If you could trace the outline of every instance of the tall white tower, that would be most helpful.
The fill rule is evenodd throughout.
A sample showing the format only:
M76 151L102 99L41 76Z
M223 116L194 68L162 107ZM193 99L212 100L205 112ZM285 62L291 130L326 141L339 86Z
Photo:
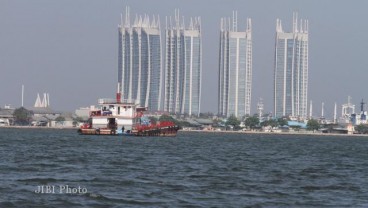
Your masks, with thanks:
M173 113L192 115L199 115L200 111L201 89L202 65L202 50L201 27L201 21L200 17L190 18L189 26L185 26L184 17L180 20L179 10L176 10L174 20L170 17L166 18L165 43L165 85L164 110Z
M292 32L284 32L282 28L281 20L277 19L276 24L276 44L275 53L274 88L274 111L276 117L289 116L304 118L308 117L307 116L308 74L308 47L309 43L308 38L308 20L304 20L300 19L300 24L298 25L299 20L296 12L293 15L293 28Z
M252 28L251 19L247 18L245 31L238 31L237 23L237 13L235 10L233 13L232 25L230 22L230 18L221 18L220 39L219 64L219 75L218 104L219 108L218 111L220 115L228 117L232 115L239 117L246 115L250 115L251 102L252 80Z
M119 41L118 58L118 81L119 89L121 90L123 99L133 100L138 100L141 106L146 107L151 111L156 111L161 110L161 95L162 87L161 83L162 77L162 66L161 61L162 57L161 52L161 34L159 17L152 16L151 19L148 15L136 16L133 23L130 22L130 11L127 6L126 11L125 20L123 20L123 16L121 16L121 22L118 26Z

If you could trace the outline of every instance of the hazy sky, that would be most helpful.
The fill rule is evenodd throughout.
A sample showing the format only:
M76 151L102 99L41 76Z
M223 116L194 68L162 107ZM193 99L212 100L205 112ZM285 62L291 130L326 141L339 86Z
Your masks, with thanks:
M275 27L276 17L282 20L284 30L289 31L292 24L292 11L298 12L300 18L309 19L309 99L313 100L314 115L321 115L321 102L325 101L325 113L332 114L334 102L337 102L340 110L341 104L346 102L348 94L352 96L354 102L357 106L362 98L368 101L367 87L368 69L368 1L364 0L251 0L132 0L64 0L60 1L48 0L0 0L0 107L9 104L18 108L21 104L21 85L25 84L25 106L33 106L38 93L49 92L52 109L73 111L78 107L96 104L98 98L114 96L116 90L118 55L118 37L117 26L120 21L120 14L124 12L127 5L131 7L131 15L139 14L160 15L162 30L165 25L165 16L174 15L174 9L178 8L187 21L190 16L200 16L202 20L203 62L202 97L201 112L211 111L217 113L218 57L220 18L231 16L233 10L238 10L238 29L244 31L247 17L252 18L253 34L253 74L252 113L254 113L258 99L263 98L266 111L273 111L273 75ZM161 37L164 41L164 32Z

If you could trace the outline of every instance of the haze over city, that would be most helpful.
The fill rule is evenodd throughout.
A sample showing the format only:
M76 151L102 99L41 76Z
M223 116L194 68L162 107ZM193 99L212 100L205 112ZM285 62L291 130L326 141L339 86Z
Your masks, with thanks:
M337 102L339 107L347 101L348 94L356 105L363 99L368 99L364 89L368 73L366 69L368 62L366 56L368 49L366 20L368 16L365 10L368 6L368 2L363 0L351 2L329 0L319 1L315 0L309 1L282 0L278 1L243 1L237 0L193 1L166 0L154 1L103 1L99 0L59 1L35 0L37 1L0 0L0 106L7 104L17 107L21 105L21 85L25 84L25 106L33 106L38 93L49 92L51 107L58 110L72 111L77 108L96 104L98 97L114 97L117 83L118 48L118 26L121 13L125 13L125 6L131 7L131 16L147 14L161 17L162 41L164 41L165 16L174 16L174 9L180 9L180 15L185 16L188 23L189 17L200 16L202 21L203 67L201 112L217 112L219 40L220 18L231 16L233 10L238 10L238 29L245 30L246 18L252 18L253 59L252 113L256 113L256 105L259 98L263 98L266 112L273 111L273 83L276 18L282 19L284 31L290 31L292 26L292 15L294 11L299 13L300 18L309 20L309 85L308 100L313 100L314 116L320 115L321 102L325 102L325 112L327 116L332 115L334 102Z

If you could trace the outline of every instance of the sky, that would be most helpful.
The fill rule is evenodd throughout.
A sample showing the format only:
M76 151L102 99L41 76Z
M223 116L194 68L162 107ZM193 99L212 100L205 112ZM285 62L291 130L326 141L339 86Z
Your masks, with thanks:
M118 44L118 26L121 14L125 12L125 7L129 5L131 15L159 15L161 19L161 26L164 30L166 16L174 16L174 10L178 8L188 23L189 17L200 16L202 21L202 56L203 66L201 111L217 113L218 61L220 18L232 16L232 10L238 10L238 30L244 30L248 16L252 21L253 55L253 70L252 113L256 113L256 104L261 97L265 106L265 112L273 112L273 82L276 18L281 19L285 31L291 31L293 12L298 12L300 18L309 19L309 86L308 99L313 101L313 116L321 115L321 103L325 102L325 115L332 115L335 101L338 106L338 112L341 112L341 105L347 102L347 96L351 96L357 111L361 99L368 101L366 90L368 74L368 35L367 14L368 1L361 0L238 0L97 0L0 0L0 108L9 103L14 107L21 107L21 87L25 85L24 103L25 107L34 105L38 93L50 93L50 104L53 109L63 111L73 111L78 108L97 104L97 98L114 98L117 86ZM164 31L162 30L162 40L164 40Z

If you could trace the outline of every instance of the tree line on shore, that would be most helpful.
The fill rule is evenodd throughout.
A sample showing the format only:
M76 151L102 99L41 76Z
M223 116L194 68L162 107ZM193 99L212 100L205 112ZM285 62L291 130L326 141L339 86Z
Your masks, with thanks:
M288 118L284 118L272 119L261 121L259 120L258 116L250 116L243 119L244 126L251 130L258 129L264 127L269 126L273 128L278 127L284 127L288 125ZM242 129L241 124L242 121L232 114L231 116L226 119L219 119L221 118L212 119L213 123L212 127L225 127L225 129L229 129L238 130ZM185 120L179 119L175 119L174 116L166 115L162 115L159 119L159 121L170 121L181 127L181 128L186 127L194 127L192 124ZM317 120L312 119L307 122L307 130L318 130L322 127ZM150 117L151 121L156 122L157 119L154 117ZM291 128L298 128L298 126L294 126ZM209 116L204 118L210 118Z
M240 126L242 121L246 128L251 130L260 129L268 126L272 128L283 127L289 127L297 131L302 127L298 125L294 126L288 126L288 122L291 119L287 117L271 119L260 121L258 115L250 116L239 119L236 116L232 115L229 117L224 119L218 118L212 119L214 114L206 114L200 114L199 118L211 119L213 122L213 127L225 127L226 130L232 129L233 130L239 130L243 128ZM308 119L306 126L306 130L311 131L317 131L322 129L326 129L328 133L333 129L340 126L337 124L322 124L316 119ZM186 127L192 127L194 126L185 120L175 119L175 115L171 116L167 115L163 115L163 117L159 120L164 120L166 119L175 123L181 127L181 128ZM360 124L355 127L355 132L359 134L368 134L368 124Z

